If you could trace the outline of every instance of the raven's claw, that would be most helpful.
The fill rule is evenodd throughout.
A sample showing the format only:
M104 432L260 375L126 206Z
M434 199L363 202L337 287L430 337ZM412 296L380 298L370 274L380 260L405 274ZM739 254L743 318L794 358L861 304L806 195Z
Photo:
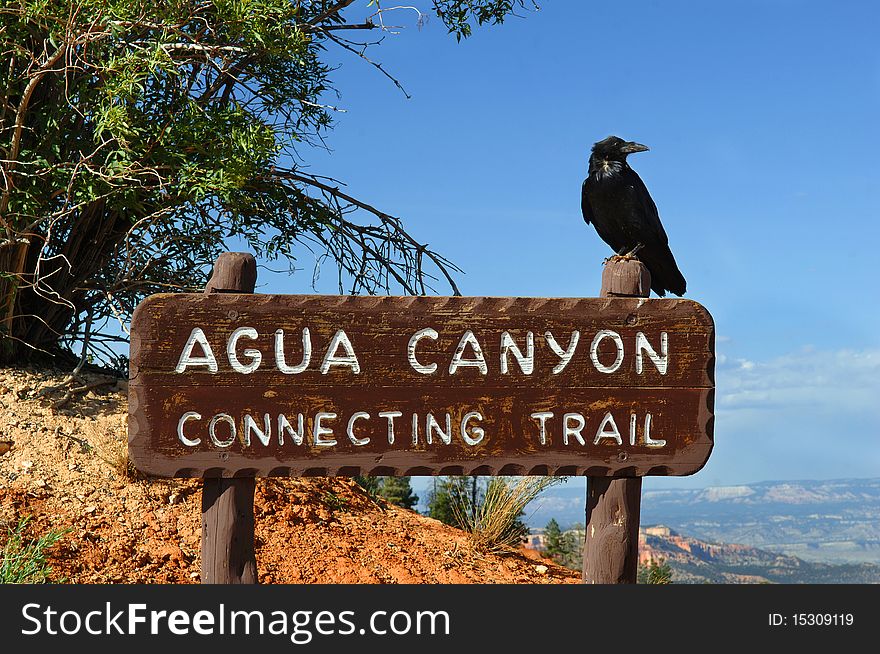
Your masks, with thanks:
M625 248L622 248L619 252L612 255L604 260L602 264L606 264L609 262L638 260L637 253L644 247L644 243L639 243L628 252L624 253Z
M636 257L636 253L644 247L644 244L640 242L630 251L623 255L623 258L627 260L631 260L638 257Z

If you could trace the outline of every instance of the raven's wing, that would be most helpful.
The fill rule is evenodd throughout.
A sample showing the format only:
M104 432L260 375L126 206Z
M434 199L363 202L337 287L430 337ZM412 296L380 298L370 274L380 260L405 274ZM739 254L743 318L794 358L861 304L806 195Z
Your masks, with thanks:
M626 176L624 200L628 210L623 213L628 223L628 229L645 248L636 255L647 266L652 278L652 288L661 298L668 289L681 297L686 291L686 281L678 268L673 255L668 245L668 237L661 223L656 206L641 178L631 168Z
M625 197L624 201L629 210L624 214L638 223L631 226L634 233L640 234L640 239L646 246L651 241L668 244L668 237L662 225L657 208L644 183L635 171L630 169L626 171Z
M592 208L589 202L586 185L588 181L585 179L582 185L581 202L582 215L585 222L589 225L593 219L593 215Z

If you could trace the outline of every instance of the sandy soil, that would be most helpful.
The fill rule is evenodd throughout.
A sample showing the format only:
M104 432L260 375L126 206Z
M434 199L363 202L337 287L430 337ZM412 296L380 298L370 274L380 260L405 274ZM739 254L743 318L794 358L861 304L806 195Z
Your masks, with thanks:
M127 464L125 382L109 381L67 398L63 372L0 368L0 542L22 516L30 516L29 533L36 536L51 530L68 529L64 537L51 551L52 579L80 583L198 583L200 564L200 480L147 480L139 477ZM260 479L255 498L257 563L261 583L577 583L580 575L525 550L486 553L473 550L465 533L413 512L372 499L350 480L338 478ZM102 377L88 376L87 381L99 385Z

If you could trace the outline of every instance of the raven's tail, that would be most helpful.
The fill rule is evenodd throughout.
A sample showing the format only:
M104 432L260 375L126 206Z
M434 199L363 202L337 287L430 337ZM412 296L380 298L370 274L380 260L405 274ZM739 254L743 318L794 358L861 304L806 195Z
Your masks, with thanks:
M679 269L668 245L664 245L656 251L639 253L639 258L647 267L651 275L651 287L658 296L665 296L667 290L680 297L686 293L686 281Z

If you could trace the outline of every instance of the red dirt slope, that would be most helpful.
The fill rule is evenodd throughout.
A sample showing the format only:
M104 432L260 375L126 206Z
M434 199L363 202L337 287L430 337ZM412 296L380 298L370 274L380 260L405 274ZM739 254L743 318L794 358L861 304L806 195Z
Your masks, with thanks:
M191 480L149 481L133 478L126 464L125 382L109 383L55 406L65 395L62 373L0 368L0 544L7 529L23 516L32 516L28 532L37 536L49 530L69 529L50 553L54 579L80 583L193 583L199 581L200 481ZM410 511L372 500L351 480L327 478L259 480L255 502L257 561L261 583L578 583L579 575L525 550L484 553L473 550L465 533Z

